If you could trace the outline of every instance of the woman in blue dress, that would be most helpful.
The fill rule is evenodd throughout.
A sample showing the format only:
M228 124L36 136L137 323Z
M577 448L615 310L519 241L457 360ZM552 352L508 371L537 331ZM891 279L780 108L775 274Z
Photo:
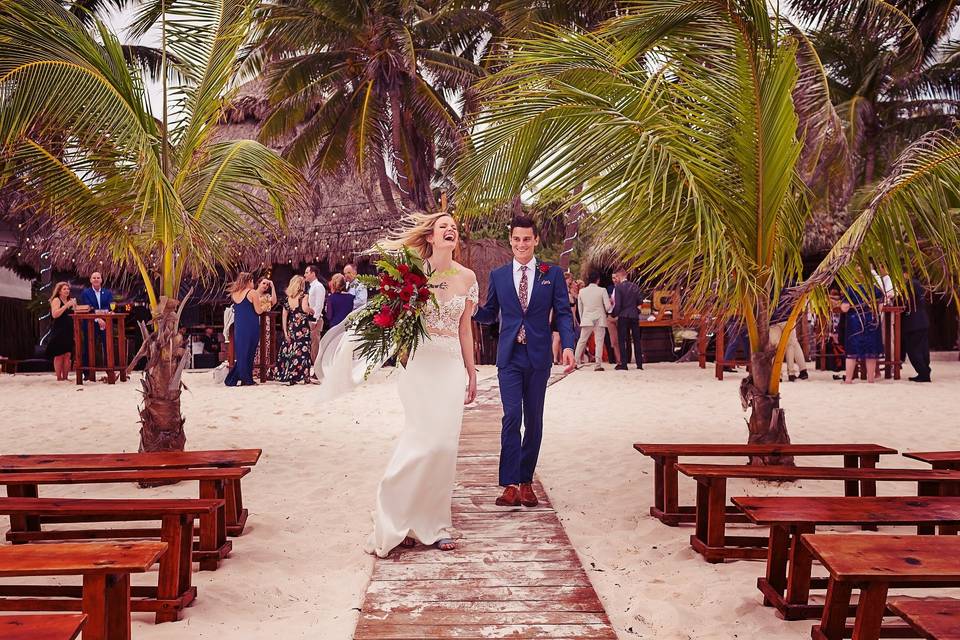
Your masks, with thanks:
M335 274L330 280L330 294L326 297L325 310L328 327L332 328L338 325L345 320L348 315L354 310L354 303L355 295L345 292L345 277L341 274Z
M847 300L841 304L841 309L846 315L845 337L846 367L844 383L849 384L853 382L857 362L863 359L868 383L874 383L876 375L878 358L883 357L884 349L880 322L874 311L874 305L883 299L883 292L875 288L862 290L850 289L847 293ZM865 297L873 295L873 300Z
M253 374L253 365L259 341L260 329L259 315L269 310L277 301L274 285L269 279L270 299L263 300L259 291L255 289L252 274L248 272L241 272L229 289L234 311L234 363L225 380L226 386L235 386L254 385Z

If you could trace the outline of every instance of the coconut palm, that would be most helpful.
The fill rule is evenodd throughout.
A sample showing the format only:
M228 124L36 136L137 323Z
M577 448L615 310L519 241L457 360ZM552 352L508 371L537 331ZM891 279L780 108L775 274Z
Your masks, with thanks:
M682 285L686 312L744 319L752 348L750 376L740 385L744 408L750 407L749 442L784 442L788 437L779 398L779 375L787 340L774 349L767 340L776 309L786 315L788 335L816 285L837 276L844 285L863 284L859 256L871 255L891 268L925 268L913 235L921 229L949 256L946 270L960 274L957 220L941 205L960 184L960 143L948 134L922 140L906 151L887 182L870 195L867 208L810 280L789 291L802 277L800 249L811 210L803 178L823 160L824 133L838 131L821 65L806 38L756 0L658 0L639 3L590 34L545 27L540 36L516 43L508 66L485 82L486 108L458 171L458 212L478 214L527 190L536 194L548 189L571 193L582 184L578 198L590 209L592 224L609 249L648 279L668 285Z
M293 0L267 5L255 56L263 62L271 99L276 106L263 124L262 139L288 142L285 153L291 161L316 173L330 173L346 167L375 171L386 205L394 209L394 191L389 174L395 174L401 198L406 205L426 210L437 208L432 190L439 158L449 158L459 145L463 132L460 100L468 87L485 72L473 61L458 53L489 28L490 14L443 0L418 0L404 3L393 0Z
M265 214L282 220L284 202L293 196L298 185L298 172L280 157L257 142L246 140L219 142L212 137L230 93L231 82L238 65L238 51L249 35L254 3L246 0L170 0L162 17L163 49L181 60L185 83L164 94L159 115L151 111L140 66L128 64L117 37L100 21L90 16L89 26L52 0L9 0L0 7L0 133L0 157L8 171L24 184L42 209L49 209L55 221L90 241L91 249L109 248L115 259L140 273L152 309L153 325L145 328L144 350L148 361L143 378L141 451L178 450L184 446L183 418L180 409L181 375L188 354L177 336L182 282L188 275L202 278L231 261L224 238L249 237L250 229L266 223Z

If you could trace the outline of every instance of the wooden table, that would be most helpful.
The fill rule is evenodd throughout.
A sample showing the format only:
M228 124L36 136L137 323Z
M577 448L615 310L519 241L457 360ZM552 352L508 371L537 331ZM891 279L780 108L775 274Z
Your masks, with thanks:
M892 583L898 587L960 587L960 538L939 536L903 536L840 534L815 534L802 536L803 547L824 565L829 573L829 580L826 599L820 625L814 627L811 633L813 640L841 640L844 636L853 588L860 588L860 593L851 640L875 640L880 637L888 590Z
M0 577L49 576L82 575L83 579L81 610L88 617L83 633L83 640L131 640L130 607L130 573L143 573L150 569L168 549L165 542L130 542L126 543L61 543L55 544L0 547ZM0 609L21 609L40 603L5 600L0 602Z
M897 450L874 444L845 444L841 443L773 445L682 443L634 443L635 450L654 459L654 503L649 513L669 526L695 522L695 507L678 505L678 477L677 466L680 457L743 457L777 455L804 456L842 456L845 468L874 468L882 455L896 454ZM846 486L847 495L858 495L858 488L855 481ZM873 485L865 480L862 485L863 495L871 495ZM729 513L737 522L738 511L730 509Z
M128 314L110 312L106 313L72 313L74 332L74 365L77 385L83 385L83 372L88 372L92 381L96 381L96 371L107 372L107 382L114 385L117 374L121 381L126 381L127 352L125 330L125 319ZM97 320L103 321L105 325L105 336L104 343L105 361L103 366L97 366L97 353L95 332L98 328ZM86 360L88 364L84 365L84 345L87 355ZM85 322L87 326L85 333L83 327ZM87 344L84 344L84 332Z
M960 524L960 497L734 497L733 501L753 523L770 527L765 576L758 579L758 588L764 595L764 605L775 607L782 618L792 620L821 617L823 606L809 604L809 593L812 588L826 588L826 580L811 577L812 559L803 549L800 540L802 535L814 533L817 526L870 524L888 526L941 525L941 533L956 533L955 525Z
M887 607L907 622L914 631L927 640L960 640L960 600L949 598L922 598L898 597L887 600Z
M918 469L888 469L734 465L680 464L677 468L682 473L696 479L698 483L696 531L690 538L691 546L710 563L722 562L726 559L766 559L768 536L726 536L727 510L725 506L727 480L732 478L787 482L801 480L828 480L844 482L847 487L850 483L868 481L917 482L919 496L944 495L956 495L956 487L960 485L960 472ZM875 485L872 490L875 496Z
M951 470L956 470L960 469L960 451L953 450L953 451L908 452L904 452L902 456L930 464L934 469Z
M76 471L105 471L200 468L211 467L249 467L256 464L261 454L261 449L234 449L224 450L169 452L85 454L42 454L0 455L0 473L11 472ZM240 483L238 479L226 483L226 531L228 535L237 536L241 534L248 516L248 510L244 508ZM220 496L200 494L202 498L215 498ZM33 494L20 497L37 497Z
M78 637L86 621L86 616L82 614L54 614L50 615L10 615L0 616L0 637L4 640L73 640Z

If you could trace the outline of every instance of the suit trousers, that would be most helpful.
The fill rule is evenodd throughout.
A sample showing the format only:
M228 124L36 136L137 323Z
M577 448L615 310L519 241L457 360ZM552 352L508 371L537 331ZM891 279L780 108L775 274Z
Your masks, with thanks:
M641 331L638 318L625 318L621 316L617 320L617 325L620 353L620 366L626 366L630 361L630 343L631 339L634 350L635 362L638 367L642 367L643 360L642 356Z
M551 368L536 368L530 360L526 345L516 344L508 364L498 368L498 378L503 411L499 473L499 484L503 486L532 482L538 459L542 436L544 400ZM524 431L521 436L521 423Z
M788 342L785 352L785 362L788 375L796 376L807 368L801 345L797 337L795 328L787 337ZM785 322L771 324L769 334L769 342L772 348L777 348L780 340L784 339L783 332L787 322Z
M920 330L905 332L904 337L904 343L906 354L909 359L911 364L916 371L918 376L923 379L929 379L931 372L930 362L929 333L929 329L922 329Z
M596 320L596 325L591 325L585 324L581 325L580 334L575 350L575 363L579 365L584 352L587 346L590 336L594 336L596 355L595 361L597 366L601 366L602 362L602 354L604 343L604 336L606 332L606 319Z

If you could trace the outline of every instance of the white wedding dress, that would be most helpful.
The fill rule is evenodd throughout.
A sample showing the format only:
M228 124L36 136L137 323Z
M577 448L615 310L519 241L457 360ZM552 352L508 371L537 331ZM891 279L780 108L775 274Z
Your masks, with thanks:
M459 293L437 290L438 307L429 306L424 316L430 339L422 342L399 375L398 389L405 414L405 423L394 452L378 488L374 514L374 529L364 547L366 552L385 557L408 536L428 546L441 539L453 537L451 508L467 378L459 340L459 325L467 301L478 303L478 286L475 280L467 291ZM323 386L336 394L359 381L367 363L353 361L351 357L354 345L348 332L335 347L335 354L317 357Z

